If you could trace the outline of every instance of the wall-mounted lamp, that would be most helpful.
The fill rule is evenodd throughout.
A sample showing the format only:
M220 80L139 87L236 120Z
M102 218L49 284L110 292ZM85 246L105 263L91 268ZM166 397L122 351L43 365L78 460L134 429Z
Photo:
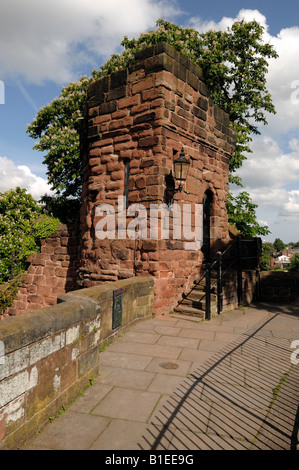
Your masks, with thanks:
M186 181L190 164L190 162L185 156L183 148L182 149L180 155L173 163L174 171L174 179L179 182L179 184L178 188L173 187L175 188L168 189L168 187L165 191L165 201L167 205L171 205L173 202L173 197L175 193L183 191L182 190L182 182Z

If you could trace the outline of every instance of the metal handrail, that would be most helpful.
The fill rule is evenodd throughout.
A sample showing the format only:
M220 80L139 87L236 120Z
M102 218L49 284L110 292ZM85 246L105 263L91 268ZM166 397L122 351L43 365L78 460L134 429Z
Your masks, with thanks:
M194 283L194 285L187 294L183 293L183 297L181 301L177 304L179 305L183 302L184 298L185 300L197 286L200 285L201 281L206 278L207 274L211 272L214 267L218 264L218 259L216 258L213 262L209 264L208 268L206 269L205 270L201 278ZM222 256L227 253L236 242L237 238L222 252ZM196 302L201 302L206 296L207 292L204 292L203 296ZM210 287L210 288L215 286L217 283L217 279Z
M223 257L230 251L233 246L237 243L237 264L236 268L237 278L238 304L241 304L242 290L242 269L241 260L256 259L256 256L248 257L242 257L240 251L240 245L241 237L240 235L222 251L218 250L216 259L211 263L207 263L207 267L199 280L195 281L193 286L187 294L183 294L183 298L179 303L183 302L202 281L204 279L206 279L205 291L200 299L195 302L200 303L205 297L206 299L205 318L209 320L211 317L211 292L214 286L217 284L217 307L218 315L223 310L223 295L222 291L223 285L223 277L231 268L234 263L234 261L229 264L223 272L222 269ZM211 285L211 272L217 265L217 278ZM250 240L244 239L243 241L249 242Z

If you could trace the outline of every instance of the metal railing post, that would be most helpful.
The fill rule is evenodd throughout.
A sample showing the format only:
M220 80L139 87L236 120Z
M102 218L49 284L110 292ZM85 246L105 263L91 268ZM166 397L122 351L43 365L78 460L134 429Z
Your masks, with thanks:
M206 320L210 320L211 318L211 280L210 263L207 263L206 266L206 314L205 316Z
M240 305L242 301L242 276L241 257L241 241L240 236L238 236L237 243L237 289L238 305Z
M220 314L223 308L223 301L222 282L222 252L218 251L220 252L217 252L217 313Z

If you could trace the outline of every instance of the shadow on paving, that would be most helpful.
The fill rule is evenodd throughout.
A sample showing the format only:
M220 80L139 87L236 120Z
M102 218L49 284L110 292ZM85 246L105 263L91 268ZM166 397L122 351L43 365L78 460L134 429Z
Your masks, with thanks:
M273 305L271 317L238 337L236 341L215 355L201 367L193 371L166 403L160 405L145 434L139 442L140 449L149 450L294 450L298 448L299 400L298 385L299 367L291 363L290 356L292 352L290 342L299 338L298 310L291 308L286 310Z

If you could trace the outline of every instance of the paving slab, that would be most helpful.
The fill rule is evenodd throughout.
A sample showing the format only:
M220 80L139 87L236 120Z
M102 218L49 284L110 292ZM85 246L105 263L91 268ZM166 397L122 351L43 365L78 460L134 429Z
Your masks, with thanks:
M181 353L179 357L180 360L188 361L192 361L192 363L196 363L198 364L203 362L211 356L211 353L206 351L201 350L197 350L185 348L183 348Z
M87 389L83 395L78 398L71 404L69 409L73 412L88 413L99 404L102 399L113 389L112 385L108 385L102 382L95 383Z
M174 375L172 376L168 374L159 373L154 375L154 378L148 388L149 391L158 392L162 394L172 394L180 385L182 381L182 377Z
M101 357L101 364L111 366L117 367L121 367L127 369L140 370L144 370L147 365L151 362L151 357L142 355L121 353L106 350Z
M92 415L96 415L106 417L129 419L135 421L146 422L150 416L153 410L156 406L162 394L159 393L115 387L92 411Z
M50 425L46 426L42 432L32 440L31 444L25 447L29 450L34 450L37 445L40 449L63 450L86 450L91 444L106 428L110 421L110 418L106 418L85 413L79 413L68 410L68 412L54 420Z
M223 349L227 344L225 341L214 341L216 340L211 341L209 340L204 339L200 340L198 348L200 350L209 351L210 353L214 353Z
M126 333L127 334L121 336L121 339L126 342L129 342L145 344L154 344L159 338L159 334L157 334L153 329L153 332L147 333L148 332L134 331L130 331Z
M191 362L189 361L176 360L172 359L168 361L163 357L154 357L151 361L146 368L146 371L149 371L157 373L163 372L163 374L180 376L182 377L186 377L191 366Z
M151 426L145 423L131 421L118 419L113 419L102 434L95 441L90 448L90 450L111 450L111 444L113 441L113 451L121 450L125 451L129 449L131 450L140 451L142 447L150 447L152 438L150 432ZM173 437L171 432L166 432L160 445L156 450L163 450L169 446L170 439ZM143 435L147 434L147 440L143 440ZM152 426L154 432L156 432L156 426Z
M166 346L177 347L182 348L187 347L190 349L197 349L199 344L199 340L198 339L186 338L179 336L174 337L172 336L161 336L157 342L157 344Z
M174 452L184 450L298 450L299 426L299 365L291 363L292 341L299 340L299 306L274 305L263 303L226 312L207 321L201 321L196 318L177 315L147 320L135 325L109 345L105 351L100 353L99 375L91 386L66 409L65 413L50 423L23 448L32 450L60 449L65 450L143 450L147 451L166 450Z
M205 339L211 341L215 340L215 330L209 331L203 329L197 328L183 328L179 334L179 337L198 339L201 340L201 339Z
M101 382L100 384L95 383L95 387L100 385L107 384L106 387L110 386L114 386L126 388L130 388L143 390L147 390L149 386L153 381L155 377L154 373L137 370L133 370L116 367L111 367L102 365L100 371L100 376L99 378Z
M181 332L181 328L170 326L158 325L154 327L154 332L160 335L167 336L178 336Z
M178 358L182 350L182 346L178 344L171 345L165 344L161 344L156 342L156 344L143 344L131 343L127 341L118 341L111 345L109 349L109 352L117 353L117 356L121 354L126 353L134 355L142 354L144 356L155 356L174 359Z
M188 448L189 450L198 451L206 451L210 450L214 451L229 450L229 451L236 450L238 451L243 450L249 450L250 445L247 441L230 438L226 437L222 437L216 434L210 435L203 433L199 433L193 432L189 430L185 430L177 429L174 434L172 441L168 449L170 451L184 451Z

